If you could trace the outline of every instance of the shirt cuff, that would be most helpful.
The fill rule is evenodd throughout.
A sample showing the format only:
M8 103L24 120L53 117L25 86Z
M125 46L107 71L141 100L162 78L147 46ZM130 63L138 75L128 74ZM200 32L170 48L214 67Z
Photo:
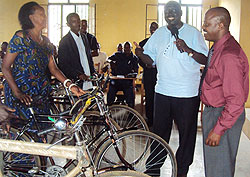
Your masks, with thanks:
M217 122L213 130L213 132L219 135L223 135L224 134L226 130L225 127L221 126L219 122Z

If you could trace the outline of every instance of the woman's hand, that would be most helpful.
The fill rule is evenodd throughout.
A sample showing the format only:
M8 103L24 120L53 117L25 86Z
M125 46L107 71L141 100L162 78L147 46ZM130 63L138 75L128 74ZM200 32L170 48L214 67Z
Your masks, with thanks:
M32 100L31 96L25 94L19 90L20 91L14 92L14 93L17 99L18 98L21 102L22 103L23 103L27 105L30 105L32 101Z
M70 91L78 97L86 93L80 88L76 85L72 85L74 86L70 87Z

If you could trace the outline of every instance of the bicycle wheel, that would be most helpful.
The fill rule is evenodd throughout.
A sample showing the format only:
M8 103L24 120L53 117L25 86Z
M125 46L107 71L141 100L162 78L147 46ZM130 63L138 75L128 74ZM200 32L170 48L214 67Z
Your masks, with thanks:
M98 177L150 177L150 176L140 172L136 171L129 170L127 171L111 171L103 173L98 175Z
M34 167L38 168L38 171L41 170L45 163L44 158L36 155L24 154L9 152L3 152L3 159L1 159L3 162L3 171L4 175L9 176L28 177L32 176L28 172ZM5 139L18 140L30 142L33 141L31 137L27 134L23 134L19 137L17 138L18 133L19 131L18 130L14 128L10 128L10 129L9 133L4 133L2 129L0 129L0 138Z
M86 118L85 122L84 123L81 128L81 132L84 137L85 135L86 141L86 145L90 145L89 144L97 135L100 132L105 128L104 121L106 121L100 118L100 113L97 111L88 111L84 113L84 115ZM91 146L89 146L89 150L95 150L99 144L99 143L103 142L103 141L108 135L107 133L103 133ZM120 130L120 128L118 124L112 119L110 119L110 126L116 131Z
M109 108L111 115L112 119L116 121L119 126L123 129L135 128L139 130L142 130L149 131L147 124L142 116L135 110L125 105L111 105L113 106L109 106Z
M145 173L151 176L160 176L160 169L163 164L167 167L166 172L168 176L175 177L177 174L177 167L176 160L174 154L169 146L163 139L156 135L152 133L147 131L137 130L133 130L131 131L127 131L122 133L118 135L118 137L116 141L118 148L123 147L123 143L126 142L127 153L123 157L132 167L134 170ZM98 170L108 167L113 166L124 166L117 154L110 139L103 147L100 151L95 160L95 164Z

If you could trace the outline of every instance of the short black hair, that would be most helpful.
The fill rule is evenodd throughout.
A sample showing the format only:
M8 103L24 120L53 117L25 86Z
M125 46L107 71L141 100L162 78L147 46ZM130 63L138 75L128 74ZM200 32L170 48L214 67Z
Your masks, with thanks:
M182 9L181 11L181 6L178 2L174 1L169 1L169 2L165 4L164 9L164 10L169 6L173 6L177 7L177 8L181 13Z
M2 42L1 46L2 45L4 45L8 46L8 42Z
M70 13L66 18L67 23L69 23L69 19L70 20L72 16L78 16L78 17L80 16L76 13Z
M117 48L121 46L122 47L123 47L122 43L119 43L117 46Z
M132 48L132 44L128 41L125 42L123 47L125 47L125 45L129 45L130 47L131 48Z
M85 22L87 25L87 21L88 20L84 19L82 20L81 21L81 22Z
M20 9L18 15L19 22L21 26L22 29L25 30L31 29L34 28L34 25L30 19L29 16L30 15L34 14L35 10L38 8L43 8L36 2L32 1L32 2L25 3Z
M223 23L226 28L229 29L229 28L231 21L231 17L229 12L226 8L222 7L215 7L208 10L211 11L215 11L216 13L216 15L221 23Z

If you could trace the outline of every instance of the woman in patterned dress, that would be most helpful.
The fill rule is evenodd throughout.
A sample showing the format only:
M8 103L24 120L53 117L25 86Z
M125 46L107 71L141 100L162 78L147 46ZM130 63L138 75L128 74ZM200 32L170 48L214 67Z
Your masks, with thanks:
M35 2L29 2L24 4L19 11L18 18L22 28L22 30L16 32L10 41L7 52L2 67L2 71L7 82L4 83L5 101L6 105L16 110L15 114L25 119L29 118L30 113L25 104L28 105L31 103L33 97L37 95L48 96L51 90L50 83L45 71L48 66L51 73L60 81L68 86L72 85L71 81L65 80L67 79L57 67L53 58L53 46L50 42L49 39L42 35L42 31L46 26L46 17L44 9L40 5ZM35 112L40 113L49 113L49 103L44 100L40 100L41 103L34 107ZM78 96L82 95L85 92L78 87L73 85L70 87L72 92ZM17 100L20 100L22 104L18 104Z

